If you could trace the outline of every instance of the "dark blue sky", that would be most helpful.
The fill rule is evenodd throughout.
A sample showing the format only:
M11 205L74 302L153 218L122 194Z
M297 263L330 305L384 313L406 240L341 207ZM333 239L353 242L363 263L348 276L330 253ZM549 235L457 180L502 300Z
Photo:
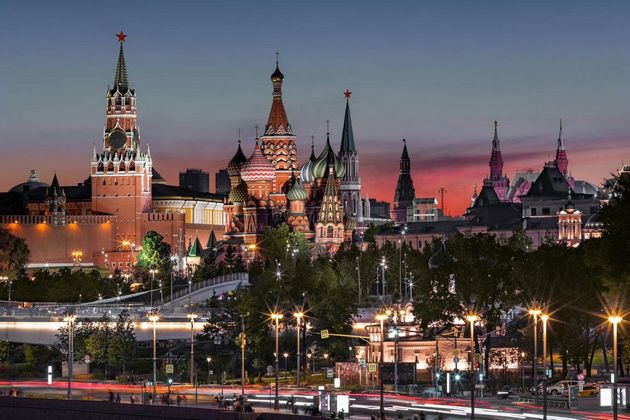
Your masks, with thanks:
M274 65L274 51L280 51L280 66L285 75L284 100L302 159L308 154L311 134L322 147L326 120L330 118L333 141L338 144L344 110L343 90L351 89L353 121L367 193L390 201L398 169L397 161L403 136L409 140L417 195L434 195L442 184L449 190L452 211L461 210L473 187L486 173L493 119L498 119L508 175L521 168L538 167L553 154L559 118L564 118L571 172L577 177L598 182L630 156L628 137L630 133L630 3L581 1L315 1L205 1L45 2L0 0L0 145L1 190L25 179L32 166L47 180L56 170L64 183L74 183L87 176L92 144L100 145L103 125L105 87L112 83L117 51L115 33L122 29L129 34L125 46L130 79L138 90L139 118L143 144L150 144L157 168L171 183L177 183L176 171L192 165L213 172L232 157L237 129L241 127L247 155L251 151L255 124L264 125L271 101L270 75Z

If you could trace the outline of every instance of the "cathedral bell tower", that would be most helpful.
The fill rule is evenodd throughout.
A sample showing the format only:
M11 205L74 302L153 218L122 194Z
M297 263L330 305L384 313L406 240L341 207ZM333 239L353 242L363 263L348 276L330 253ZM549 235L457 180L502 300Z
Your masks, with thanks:
M138 243L142 240L139 221L140 213L151 213L152 192L151 188L152 168L152 161L149 149L144 154L140 149L140 136L136 121L136 91L129 85L123 46L127 36L121 31L117 36L120 47L113 87L108 88L106 95L106 119L101 154L94 148L91 161L92 211L98 214L109 214L118 216L116 238L119 243Z

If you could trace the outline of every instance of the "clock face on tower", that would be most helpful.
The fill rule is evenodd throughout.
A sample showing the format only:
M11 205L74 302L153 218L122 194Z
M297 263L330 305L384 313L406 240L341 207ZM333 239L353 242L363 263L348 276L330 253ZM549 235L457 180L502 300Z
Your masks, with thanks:
M110 135L109 134L108 141L110 148L115 149L121 149L126 143L127 138L125 133L123 131L119 130L115 130Z

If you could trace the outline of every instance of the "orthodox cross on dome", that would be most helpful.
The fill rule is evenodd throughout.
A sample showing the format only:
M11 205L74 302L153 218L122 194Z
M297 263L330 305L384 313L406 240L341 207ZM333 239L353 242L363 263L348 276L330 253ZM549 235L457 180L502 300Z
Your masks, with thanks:
M279 63L279 52L277 51L275 52L276 58L276 64L278 67Z
M349 91L347 88L346 91L343 93L346 99L350 99L351 95L352 95L352 91Z
M125 42L127 36L121 29L120 33L116 34L117 38L118 41L122 43L123 42Z
M327 129L327 133L328 135L330 130L329 127L330 121L328 120L326 120Z

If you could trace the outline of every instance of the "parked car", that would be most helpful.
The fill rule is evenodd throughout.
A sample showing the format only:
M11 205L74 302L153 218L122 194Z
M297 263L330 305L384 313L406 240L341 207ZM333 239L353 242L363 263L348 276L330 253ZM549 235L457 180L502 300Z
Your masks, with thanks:
M578 386L578 381L574 380L562 380L552 385L547 387L547 391L549 395L568 395L568 390L569 386Z

